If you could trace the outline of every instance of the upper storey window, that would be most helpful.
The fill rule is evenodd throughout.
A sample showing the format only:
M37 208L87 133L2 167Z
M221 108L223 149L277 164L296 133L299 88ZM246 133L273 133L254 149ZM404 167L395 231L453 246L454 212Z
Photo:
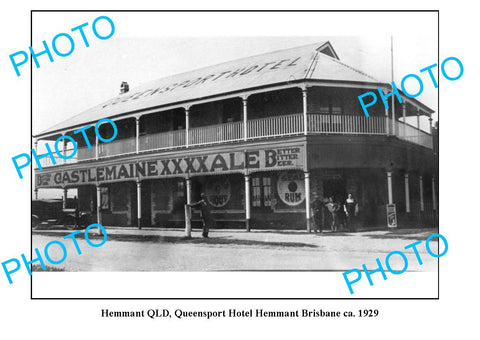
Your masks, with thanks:
M320 114L329 114L338 115L343 114L343 106L339 98L335 98L328 96L330 97L326 97L322 98L322 102L320 104L320 109L319 107Z

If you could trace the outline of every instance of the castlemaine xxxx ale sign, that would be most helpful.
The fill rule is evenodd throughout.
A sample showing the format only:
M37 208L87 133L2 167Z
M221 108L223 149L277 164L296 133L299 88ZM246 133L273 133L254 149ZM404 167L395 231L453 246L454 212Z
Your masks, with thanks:
M143 160L127 162L121 161L117 164L85 166L80 163L75 165L69 165L67 170L62 170L57 167L50 169L45 169L36 175L36 187L59 187L71 185L120 181L135 179L154 178L182 177L186 175L207 174L223 174L244 172L245 168L254 171L299 169L303 168L304 146L290 146L281 148L257 149L242 151L164 158L157 156L150 160Z

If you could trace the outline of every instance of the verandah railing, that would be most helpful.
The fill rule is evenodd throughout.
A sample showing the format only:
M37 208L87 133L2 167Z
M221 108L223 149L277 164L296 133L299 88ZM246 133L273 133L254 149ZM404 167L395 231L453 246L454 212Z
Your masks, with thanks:
M372 116L368 117L357 115L332 115L310 114L307 115L308 123L308 132L318 133L339 134L365 134L369 135L378 134L386 134L385 117L380 117Z
M105 143L99 143L99 157L105 157L118 155L131 153L136 151L136 138L127 138L115 140L111 142Z
M433 147L433 143L432 136L429 134L412 126L407 123L396 121L395 124L395 135L400 139L426 147L432 149Z
M327 115L310 112L307 116L307 134L376 135L383 135L392 134L403 140L430 148L433 144L431 135L412 126L399 121L395 121L395 131L392 130L393 125L390 119L383 117L356 115ZM300 113L287 115L281 115L247 120L247 140L273 137L304 134L304 116ZM244 140L245 136L243 120L215 125L196 127L189 129L188 146L195 146ZM186 130L177 130L139 136L139 152L187 147ZM134 153L136 152L136 138L127 138L99 144L98 158ZM91 149L79 148L76 157L67 161L67 163L95 159L96 155L95 146ZM48 156L41 160L43 168L54 165ZM56 165L64 164L63 159L58 159ZM389 122L388 132L386 126L386 118Z
M247 138L261 138L297 134L304 132L303 118L303 114L292 114L290 115L284 115L255 119L247 121Z
M189 145L200 145L216 143L235 141L244 139L244 129L243 122L229 122L231 123L226 123L215 125L201 127L197 127L189 129Z
M174 131L170 131L151 134L143 135L139 136L139 149L142 151L162 149L167 149L172 148L181 147L185 145L185 130L176 130Z

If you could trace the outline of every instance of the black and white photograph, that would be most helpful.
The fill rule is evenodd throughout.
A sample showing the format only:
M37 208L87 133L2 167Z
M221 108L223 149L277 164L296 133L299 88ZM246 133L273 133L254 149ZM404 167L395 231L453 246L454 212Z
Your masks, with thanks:
M342 335L357 324L364 331L384 319L393 328L394 319L420 330L420 315L450 310L454 292L471 268L471 243L476 238L466 234L474 223L476 183L470 176L475 148L468 130L477 125L464 104L471 99L472 63L454 24L439 20L450 9L362 10L171 10L112 7L108 9L31 9L21 11L26 26L21 30L22 41L6 40L5 65L8 120L22 119L9 125L10 142L4 142L8 201L7 217L23 227L8 231L2 243L3 290L21 289L29 303L60 305L82 303L92 324L122 322L184 328L188 323L208 329L207 323L238 328L241 322L286 322L324 322L331 337L335 320L346 325ZM405 314L408 303L415 305L412 316ZM305 328L299 335L312 336ZM282 335L296 336L293 329Z
M34 203L42 208L58 206L57 215L48 216L47 210L32 211L34 240L42 244L75 228L85 228L92 222L108 227L109 246L95 252L95 258L78 257L78 263L65 263L62 268L75 271L100 270L104 271L303 270L340 270L352 267L375 249L389 250L395 243L415 236L421 239L436 231L438 224L438 121L431 107L398 91L382 104L378 88L385 94L393 91L388 81L383 82L348 63L348 57L359 65L376 53L376 59L391 68L394 38L378 38L371 51L363 42L366 37L302 38L285 37L267 38L232 38L228 45L261 41L263 49L272 51L172 75L136 86L125 81L111 85L119 90L117 96L60 122L34 136L36 146L50 142L50 151L61 145L60 154L37 151L41 169L35 169ZM358 97L370 91L378 94L378 103L365 115ZM184 46L215 42L221 47L226 39L204 38L183 38ZM180 59L189 51L178 48L166 60ZM42 85L38 95L53 96ZM294 47L276 50L269 43ZM152 44L166 45L165 41L152 39ZM140 37L129 44L137 46L142 42ZM435 48L436 36L427 42ZM302 46L302 40L319 40ZM335 49L334 40L339 40L340 52ZM57 99L69 103L70 96ZM118 53L128 53L120 45ZM436 97L429 100L436 106ZM78 131L86 126L85 134Z
M174 38L141 36L112 43L110 48L97 52L98 63L104 62L110 70L92 75L84 87L71 80L72 95L55 94L57 87L41 77L34 83L33 102L40 116L32 119L47 128L33 134L39 168L35 169L33 202L40 210L32 212L33 247L43 249L49 241L97 223L106 228L108 242L87 256L78 256L55 266L58 271L346 271L367 262L380 251L387 253L438 232L438 134L437 95L431 90L423 94L424 102L411 95L419 92L419 83L407 82L394 94L392 84L396 64L403 65L402 37L397 45L394 36L370 37L359 36L317 37L184 37ZM71 104L71 97L77 93L97 92L98 82L106 83L112 97L82 111ZM417 38L423 54L435 61L437 36ZM420 250L426 261L410 267L418 271L437 271L437 259L430 256L425 248ZM97 30L106 37L115 30L114 19L106 16L95 19ZM57 114L59 120L50 118L56 101L70 113ZM391 266L398 271L409 264L394 256ZM127 77L141 66L148 71L144 80L136 73L133 81ZM52 256L62 257L63 248L51 249ZM103 233L91 228L92 237L103 237ZM437 253L438 238L428 244ZM69 243L67 253L74 251L75 243ZM47 126L42 114L55 124ZM415 248L406 252L415 257ZM150 81L155 73L162 77ZM202 50L203 57L193 59ZM113 53L119 60L110 61ZM151 52L163 49L158 55Z

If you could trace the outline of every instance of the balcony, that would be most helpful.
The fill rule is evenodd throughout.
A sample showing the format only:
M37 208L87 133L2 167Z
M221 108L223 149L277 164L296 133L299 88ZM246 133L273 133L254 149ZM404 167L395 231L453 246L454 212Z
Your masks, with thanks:
M99 144L99 157L104 157L115 156L132 153L136 152L136 138L127 138L125 139L115 140L111 142L107 143L103 143Z
M163 150L242 141L245 139L250 140L305 134L303 114L299 113L248 120L246 125L247 129L245 136L244 129L244 122L240 121L208 126L191 128L188 132L188 140L185 129L145 135L140 135L138 139L138 153L150 151ZM326 115L313 113L307 115L307 133L315 135L393 135L404 141L432 149L433 143L431 135L408 124L398 121L393 122L390 118L374 116L366 117L362 115ZM95 146L90 149L84 147L78 148L76 157L68 160L57 158L55 165L50 157L41 158L42 167L74 163L97 159L137 153L136 138L127 138L99 144L97 157ZM67 155L71 152L67 150Z
M307 116L308 120L308 132L319 134L342 134L365 135L386 135L386 130L385 117L376 117L372 116L368 118L364 116L352 115L327 115L313 114Z
M250 139L294 135L304 133L303 120L303 114L294 114L290 115L285 115L256 119L247 121L247 138Z
M139 150L143 151L152 150L158 150L169 149L173 148L182 147L186 145L186 138L185 130L179 130L175 131L171 131L159 133L144 135L139 136Z
M407 123L397 121L395 128L395 136L402 140L416 144L421 145L428 148L433 149L433 142L431 134L429 134L412 126Z
M229 142L243 140L244 134L243 122L230 122L232 123L227 123L210 126L201 127L193 128L189 130L189 145L193 146L210 144L215 143Z

